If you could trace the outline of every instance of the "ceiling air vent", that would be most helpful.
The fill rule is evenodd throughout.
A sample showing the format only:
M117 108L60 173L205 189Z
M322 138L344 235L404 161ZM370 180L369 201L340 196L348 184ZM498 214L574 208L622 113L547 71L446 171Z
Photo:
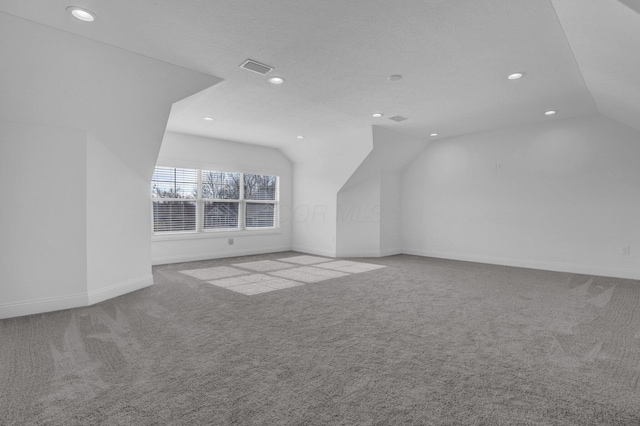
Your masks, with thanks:
M241 68L263 75L265 75L272 71L274 68L264 64L248 59L240 65L240 69Z
M406 120L409 118L399 115L395 115L397 116L390 117L389 119L397 122L401 122Z

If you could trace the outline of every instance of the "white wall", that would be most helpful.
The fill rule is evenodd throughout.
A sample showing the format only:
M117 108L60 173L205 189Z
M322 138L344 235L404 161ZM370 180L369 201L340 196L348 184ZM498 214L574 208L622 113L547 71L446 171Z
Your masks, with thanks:
M337 257L380 257L381 217L381 191L380 174L378 173L353 185L343 188L338 195L337 239Z
M316 164L302 163L294 163L293 230L292 248L297 251L324 256L336 257L336 249L337 191L335 180L331 175L332 166L327 168L327 174L320 171Z
M150 217L148 213L149 181L136 173L104 145L92 136L88 134L87 147L87 206L87 279L88 303L92 304L131 291L154 284L150 266L150 248L149 237Z
M346 257L372 257L385 256L400 253L401 248L400 229L400 185L399 172L421 151L427 146L428 142L422 139L406 135L374 125L372 131L373 149L349 178L338 194L337 241L337 256Z
M293 207L293 249L302 252L332 257L336 256L337 199L338 193L372 148L371 128L357 128L343 131L333 139L322 138L317 140L306 139L299 143L283 149L284 154L294 162Z
M507 129L441 140L431 144L410 166L402 176L402 231L404 252L412 254L617 277L640 278L640 156L640 133L603 117L592 117L551 121L541 124ZM631 247L631 255L621 255L621 248Z
M380 256L387 256L402 253L401 230L401 188L400 175L398 172L386 171L381 171L380 197L383 201L380 206Z
M87 264L85 255L86 235L86 188L85 135L83 131L10 122L0 121L0 193L3 197L0 208L0 318L16 316L48 309L62 309L79 305L85 302Z
M276 230L252 231L239 231L199 234L195 236L184 235L161 235L152 237L152 264L159 264L282 251L291 250L292 184L292 163L279 151L274 149L177 133L166 132L157 161L158 165L215 170L276 175L280 177L280 228ZM147 202L148 204L149 185L146 185ZM228 244L228 238L233 238L233 245Z
M0 318L81 306L131 291L151 283L148 190L142 191L150 180L172 103L220 81L217 77L208 76L9 15L0 14L0 49L2 76L0 83L0 119L5 129L1 135L3 169L2 200L9 200L17 185L32 190L46 182L55 187L56 195L41 194L42 207L33 205L37 200L20 195L10 209L2 212L2 267L0 271ZM34 223L34 207L51 216L41 224ZM21 183L15 181L23 169L30 171ZM60 165L73 172L59 171Z

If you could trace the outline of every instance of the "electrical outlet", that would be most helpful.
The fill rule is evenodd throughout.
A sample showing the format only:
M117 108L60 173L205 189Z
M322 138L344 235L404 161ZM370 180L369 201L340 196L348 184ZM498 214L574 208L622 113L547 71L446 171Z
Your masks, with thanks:
M497 171L501 171L503 167L503 164L501 163L493 163L492 166L492 170Z
M234 239L232 238L228 238L228 243L229 245L233 245L234 243Z
M630 255L630 246L623 246L621 250L621 254L624 255Z

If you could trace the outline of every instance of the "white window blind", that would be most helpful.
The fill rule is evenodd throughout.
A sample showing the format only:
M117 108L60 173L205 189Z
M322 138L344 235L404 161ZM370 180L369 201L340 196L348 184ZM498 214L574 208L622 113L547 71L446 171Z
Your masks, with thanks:
M166 167L157 166L152 177L153 233L178 232L208 232L228 230L259 229L278 228L278 190L279 178L276 176Z
M156 167L152 179L153 217L153 232L175 232L196 231L198 179L198 171L193 169L186 169L163 167Z
M233 173L214 171L202 171L202 198L204 199L203 226L204 230L227 229L239 228L239 223L241 192L241 185L242 175L239 173Z
M245 207L245 224L246 228L266 228L273 227L276 221L276 206L275 202L277 198L278 178L275 176L251 174L244 174L244 197L247 201Z
M275 219L275 205L271 203L248 203L246 205L246 228L258 228L273 227Z
M203 225L204 229L225 229L238 228L239 222L239 202L204 202L204 221Z
M167 167L156 167L152 179L152 196L157 198L180 199L197 199L198 177L198 170L192 169L173 168Z

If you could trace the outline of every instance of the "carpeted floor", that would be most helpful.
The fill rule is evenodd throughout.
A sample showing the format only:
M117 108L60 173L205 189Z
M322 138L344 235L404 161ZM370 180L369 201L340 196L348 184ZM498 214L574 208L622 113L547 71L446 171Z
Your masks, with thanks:
M266 255L159 266L154 268L155 286L90 307L0 321L0 425L285 425L640 425L640 282L399 255L385 258L352 260L387 267L247 296L179 272L297 256L301 253L288 252Z

